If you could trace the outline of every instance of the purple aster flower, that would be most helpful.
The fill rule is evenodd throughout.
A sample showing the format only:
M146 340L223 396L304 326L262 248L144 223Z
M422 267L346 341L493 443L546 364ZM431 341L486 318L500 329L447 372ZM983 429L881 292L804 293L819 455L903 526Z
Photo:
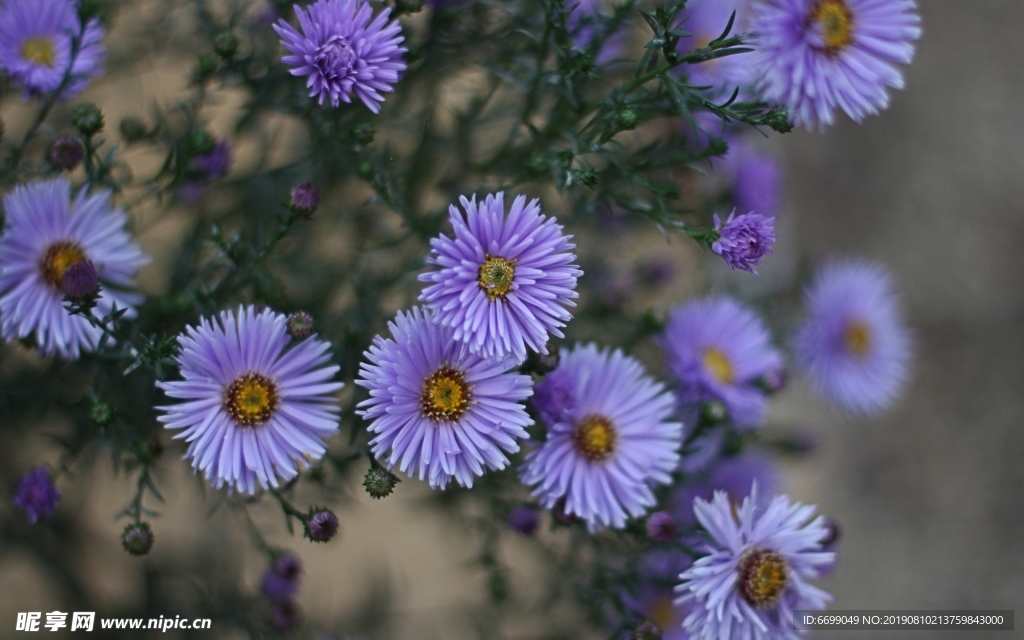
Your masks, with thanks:
M453 340L453 331L437 323L431 314L415 306L411 311L399 313L389 325L393 340L377 336L364 358L357 384L370 390L370 398L360 403L358 413L371 423L367 430L376 436L369 443L377 459L387 458L388 469L398 466L401 472L429 480L431 488L444 488L454 478L462 487L472 487L475 478L489 469L504 469L508 463L505 453L519 451L518 440L527 437L525 427L532 423L522 402L532 394L532 380L527 376L508 372L514 365L508 360L486 359L470 352L465 346Z
M212 320L203 318L198 328L190 327L177 339L181 350L177 358L183 380L157 383L167 396L186 401L158 408L166 413L158 418L168 429L182 429L174 438L184 438L189 444L186 455L195 470L202 470L212 485L255 494L257 479L262 487L278 487L278 476L287 481L326 452L325 441L338 431L338 404L334 395L344 384L331 382L339 366L324 366L330 360L329 343L310 337L288 348L292 341L286 330L286 316L267 310L257 313L251 305L234 313L226 311Z
M857 122L888 107L888 88L902 89L904 82L896 63L910 64L914 54L913 42L921 36L920 21L914 0L760 0L753 9L752 28L755 34L755 61L763 98L768 102L785 106L795 124L820 130L833 123L834 112L838 107Z
M730 150L725 160L732 172L732 198L736 209L742 211L755 212L769 218L776 218L782 207L782 193L783 179L781 163L774 156L760 152L751 144L738 138L734 138L729 141Z
M806 581L820 576L823 569L833 561L834 553L822 551L822 542L828 534L823 516L813 517L814 507L791 502L787 496L777 496L764 508L758 507L757 488L736 511L725 492L716 492L711 502L699 499L694 504L695 515L708 534L707 554L680 575L681 582L676 588L678 605L691 608L682 625L694 640L719 640L723 638L741 638L753 640L786 640L798 637L794 619L794 609L823 609L832 597Z
M212 181L220 178L227 174L233 162L233 150L228 140L219 140L208 153L195 156L191 161L190 167L203 181Z
M89 261L95 266L99 281L104 285L93 313L99 318L111 312L115 303L118 309L128 309L127 318L135 317L135 306L143 298L128 290L140 266L149 261L124 229L128 219L120 209L111 209L111 191L99 190L90 195L83 187L72 200L70 183L62 176L52 180L20 185L4 199L7 227L0 241L0 322L4 339L15 340L32 336L43 354L57 353L67 359L77 359L81 351L92 351L97 349L102 332L83 317L70 315L64 307L62 285L64 276L73 265Z
M35 524L41 518L49 518L54 512L61 495L50 478L49 470L44 466L39 466L24 474L20 479L14 499L14 504L23 511L31 524Z
M90 19L83 27L77 12L78 0L6 0L0 7L0 66L15 82L23 87L27 95L49 93L59 89L66 74L71 74L62 96L68 98L79 94L87 86L90 79L102 73L101 63L105 53L102 42L105 32L97 19Z
M384 98L380 92L390 92L407 66L400 56L408 49L399 46L404 40L398 20L388 21L391 9L385 8L374 17L371 5L365 0L319 0L305 9L294 6L302 34L282 19L273 27L282 39L280 44L292 54L283 57L281 61L292 67L290 74L297 76L308 76L307 86L310 90L310 97L317 97L320 105L329 97L331 106L336 107L343 101L350 104L353 92L374 113L379 113Z
M708 470L691 478L677 486L667 500L667 504L671 512L684 528L694 525L693 503L697 499L710 500L716 491L724 491L733 504L738 504L746 497L752 494L752 487L756 485L760 488L759 495L762 500L758 507L766 506L767 500L779 486L781 482L778 470L770 457L758 452L746 452L738 456L718 458L713 466Z
M892 405L899 395L908 377L911 352L911 336L902 321L890 275L883 267L871 262L833 262L820 270L804 297L808 318L796 334L793 345L796 358L809 377L812 388L835 406L855 414L874 414Z
M713 399L723 402L734 425L743 428L757 427L763 420L767 404L764 392L755 385L763 375L783 365L782 354L772 346L770 334L759 316L732 298L723 296L693 301L673 311L662 339L670 368L680 383L679 397L682 404L695 404Z
M605 28L599 18L599 11L601 4L601 0L566 0L567 7L571 7L567 25L573 45L580 49L588 50ZM621 56L628 41L628 33L624 28L620 28L605 39L597 53L595 60L598 64L606 64Z
M536 509L522 505L518 505L511 510L508 520L510 527L526 536L530 536L536 531L539 521L538 513Z
M433 251L427 262L440 266L438 270L420 275L420 281L433 283L425 288L420 297L436 314L439 322L454 329L454 339L466 343L471 351L490 358L513 355L518 363L525 359L527 348L546 354L549 334L564 338L559 328L572 318L566 307L574 306L576 280L582 273L573 262L575 256L568 251L574 247L555 220L542 215L536 199L527 204L524 196L517 196L506 218L502 192L490 195L479 206L475 199L460 198L466 217L454 206L450 206L450 218L454 231L454 239L444 236L431 240Z
M729 36L739 35L746 17L748 0L691 0L682 15L684 20L682 28L692 36L680 38L677 49L682 54L704 47L722 35L734 11L737 16ZM752 85L754 78L751 69L751 52L721 57L697 64L686 65L683 69L689 76L689 83L694 86L705 87L717 94L731 94L736 88L745 89Z
M744 270L757 274L753 267L761 264L762 256L771 254L771 244L775 242L774 219L755 212L744 214L737 217L734 210L723 225L716 213L714 216L715 230L717 238L712 241L711 247L714 252L722 257L731 268Z
M618 350L612 351L589 344L576 346L572 351L562 349L559 368L553 373L561 373L574 382L575 407L561 420L548 425L547 439L541 447L527 455L520 474L524 483L534 487L533 494L539 496L544 507L551 508L564 496L566 513L584 519L592 531L607 526L623 528L628 517L640 517L656 503L651 485L671 483L671 474L678 464L682 424L671 420L675 400L661 384L646 376L639 362Z

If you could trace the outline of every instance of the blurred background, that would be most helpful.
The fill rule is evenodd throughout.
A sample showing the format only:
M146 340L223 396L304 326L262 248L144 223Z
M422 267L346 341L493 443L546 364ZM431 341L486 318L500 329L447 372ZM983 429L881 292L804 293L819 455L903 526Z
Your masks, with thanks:
M784 161L786 210L780 222L782 239L756 283L712 270L711 282L763 292L788 289L803 270L832 255L878 258L893 270L917 341L914 376L900 404L879 418L851 421L828 410L798 380L773 402L771 424L806 429L818 445L812 456L783 462L784 490L839 520L842 530L838 568L821 586L835 595L834 609L1015 609L1024 612L1024 320L1024 201L1019 196L1024 168L1024 123L1019 116L1024 100L1024 3L1007 0L919 0L924 30L913 66L905 70L907 90L893 94L891 109L859 126L843 119L824 135L795 131L764 145ZM375 502L361 490L361 469L350 478L351 499L338 510L343 529L338 541L315 546L287 533L277 506L264 504L249 511L269 542L295 550L305 561L305 579L299 598L308 622L301 635L338 627L382 639L423 640L473 638L472 605L485 597L483 572L470 564L473 548L460 524L424 507L425 490L418 482L404 481L393 497ZM93 610L108 618L138 605L155 573L187 583L190 567L174 564L187 557L196 566L223 566L226 576L241 570L244 590L257 591L266 558L251 548L242 515L217 503L185 464L165 455L158 478L166 502L153 522L157 543L151 556L139 561L124 553L117 539L124 525L113 518L135 492L126 476L114 476L104 459L60 487L65 494L53 527L75 527L80 533L76 547L52 549L42 533L37 548L0 548L0 636L11 636L18 611ZM129 25L147 23L145 6L124 10L107 42L114 67L124 71L96 83L84 97L101 105L110 124L181 92L189 66L174 51L130 67L125 58L143 36ZM701 287L700 252L680 237L668 245L655 229L634 231L614 268L625 272L656 256L671 263L678 279L650 303L668 307ZM143 290L158 294L166 267L183 232L178 212L141 229L140 241L155 260L140 279ZM508 539L501 551L514 566L513 587L528 598L539 568L517 538ZM53 455L42 433L60 431L60 423L42 421L30 448L5 456L19 470ZM229 133L233 97L229 90L210 128L220 135ZM28 112L8 99L3 116L10 131L20 130ZM920 632L842 632L842 637L923 637ZM169 595L164 607L174 615L192 606ZM928 637L989 637L960 631L928 633ZM523 618L506 630L510 639L531 623ZM135 168L153 160L142 153L128 160ZM214 625L213 635L246 635ZM557 194L546 194L545 205L558 209ZM74 576L62 574L61 562L77 568ZM9 516L4 527L28 526ZM577 638L569 628L552 637ZM250 161L242 150L236 166ZM998 637L1024 637L1019 630Z

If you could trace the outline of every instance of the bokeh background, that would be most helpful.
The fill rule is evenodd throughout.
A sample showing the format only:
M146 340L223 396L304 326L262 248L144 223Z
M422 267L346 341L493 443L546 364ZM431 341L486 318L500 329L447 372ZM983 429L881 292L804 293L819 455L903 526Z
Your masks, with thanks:
M835 595L834 609L971 608L1024 610L1024 297L1024 200L1020 195L1024 165L1024 40L1024 4L1010 0L919 0L924 30L914 64L906 70L907 90L894 94L891 109L859 126L843 119L824 135L796 131L765 144L785 161L787 203L780 243L757 282L740 283L756 293L789 288L803 270L831 255L877 257L893 269L916 337L916 370L902 402L884 416L852 421L827 410L797 381L774 402L771 421L776 427L806 429L818 444L812 456L783 462L784 489L836 518L843 528L838 569L822 585ZM483 574L469 563L473 548L461 526L424 507L425 489L407 480L390 499L376 502L363 493L354 474L350 502L341 507L342 537L329 545L312 545L285 532L279 510L269 507L253 509L255 521L273 543L294 549L305 560L306 576L300 598L310 629L342 626L380 639L425 640L473 637L472 604L484 598ZM189 567L168 561L222 565L227 574L241 567L249 588L255 592L266 560L250 546L240 514L219 508L183 462L167 457L160 468L165 504L154 524L158 543L150 559L135 561L120 549L115 517L134 490L126 476L115 477L102 459L68 486L54 526L80 528L78 548L0 548L0 637L12 636L17 611L51 611L71 602L110 618L141 597L152 571L187 579ZM123 71L99 82L84 96L103 106L108 125L182 91L189 66L174 45L175 32L152 32L145 6L124 10L108 42L112 67ZM656 231L636 236L616 268L656 255L673 261L680 278L655 304L668 305L696 289L698 256L682 237L667 245ZM156 259L141 278L145 291L160 292L162 271L181 232L174 213L148 226L143 211L141 243ZM539 568L514 537L502 549L516 567L513 587L528 598ZM21 470L52 452L42 434L61 425L44 422L32 448L5 456ZM990 637L964 632L842 633L840 637ZM147 38L165 39L162 55L136 61L128 58ZM227 92L211 129L225 135L231 123L232 94ZM10 132L20 130L28 111L8 101L3 116ZM72 580L45 558L59 553L85 577ZM531 622L524 618L504 632L511 639ZM128 160L141 168L151 159L141 154ZM571 616L559 636L572 639ZM712 282L734 281L733 276L715 273ZM4 526L25 526L8 517ZM1024 637L1019 630L998 637Z

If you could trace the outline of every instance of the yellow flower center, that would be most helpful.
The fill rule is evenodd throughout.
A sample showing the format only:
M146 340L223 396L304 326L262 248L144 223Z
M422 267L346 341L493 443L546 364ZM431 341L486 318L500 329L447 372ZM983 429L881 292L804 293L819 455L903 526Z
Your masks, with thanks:
M45 281L56 290L60 290L63 276L69 268L86 260L86 255L82 247L75 243L68 241L62 241L54 244L49 247L40 263L40 270Z
M22 46L21 51L23 57L36 63L44 65L52 68L55 54L53 42L50 38L44 37L26 39Z
M864 357L870 350L872 343L872 336L869 327L864 323L860 321L852 321L847 326L843 334L843 340L848 353L858 358Z
M446 364L425 379L423 391L421 398L421 411L424 416L436 422L441 420L452 421L458 420L467 409L471 394L463 374Z
M512 287L515 271L515 259L510 261L500 257L493 257L487 254L485 263L480 265L478 272L478 285L483 289L490 299L503 298Z
M853 22L853 16L845 0L820 0L811 11L811 19L819 24L822 30L825 46L825 51L831 55L836 55L850 44L852 40Z
M740 561L738 566L739 578L739 589L741 593L748 602L758 608L767 609L777 604L789 582L788 567L785 558L777 552L768 550L755 550L747 553Z
M610 420L602 416L596 415L587 415L576 426L572 435L578 452L592 462L600 462L606 460L613 451L616 438L616 433Z
M258 373L248 373L233 381L225 390L224 407L235 422L241 426L252 427L264 424L274 414L280 403L280 399L277 393L277 388L273 381Z
M703 350L703 363L705 370L720 382L724 384L731 384L734 379L734 372L732 364L726 355L722 350L715 347L709 347Z

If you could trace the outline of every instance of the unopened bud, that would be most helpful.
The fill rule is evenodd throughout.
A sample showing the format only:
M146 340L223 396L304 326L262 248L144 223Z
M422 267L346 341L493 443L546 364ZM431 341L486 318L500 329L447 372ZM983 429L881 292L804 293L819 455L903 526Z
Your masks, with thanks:
M47 155L48 159L53 166L61 170L68 171L73 170L82 160L84 156L84 149L78 140L70 136L64 136L54 141L51 145Z
M291 190L290 197L290 206L293 211L305 215L311 215L317 208L320 201L320 194L318 189L310 182L305 182L297 185Z
M299 311L291 314L287 317L286 324L287 333L293 338L298 339L303 339L311 335L314 329L314 322L311 316L305 312Z
M106 402L101 400L94 403L90 408L89 415L92 422L99 427L104 427L109 425L114 421L115 413L113 406Z
M313 509L305 525L305 534L308 539L315 542L327 542L334 538L339 529L339 522L337 516L330 510L325 508Z
M620 128L624 130L631 130L635 128L638 122L638 116L636 112L628 107L618 112L618 123Z
M234 34L229 31L224 31L215 36L213 40L213 48L216 54L226 59L229 58L235 54L238 48L239 44L238 38Z
M83 260L67 268L61 279L61 289L67 298L74 302L84 302L95 298L99 292L99 284L98 275L92 262L88 260Z
M375 134L375 129L370 123L362 123L354 128L352 132L352 136L358 144L365 145L369 144L374 140Z
M646 522L646 532L648 537L655 542L668 542L673 538L677 530L677 525L673 517L668 512L660 511L651 515Z
M83 135L88 136L94 135L102 130L104 125L104 119L101 111L95 104L89 103L84 103L76 106L73 110L70 118L72 125L76 127Z
M530 536L534 533L538 525L539 520L537 510L526 506L519 505L511 510L508 521L511 527L524 535Z
M134 556L142 556L148 554L152 547L154 542L154 535L148 523L144 522L138 522L127 525L122 534L121 538L122 544L126 551Z
M381 499L391 494L399 480L395 475L388 471L378 467L374 467L369 470L364 480L364 486L369 494L375 499Z
M120 132L125 142L130 144L138 141L144 138L148 135L148 131L147 127L143 121L136 117L129 116L122 119L119 125Z

